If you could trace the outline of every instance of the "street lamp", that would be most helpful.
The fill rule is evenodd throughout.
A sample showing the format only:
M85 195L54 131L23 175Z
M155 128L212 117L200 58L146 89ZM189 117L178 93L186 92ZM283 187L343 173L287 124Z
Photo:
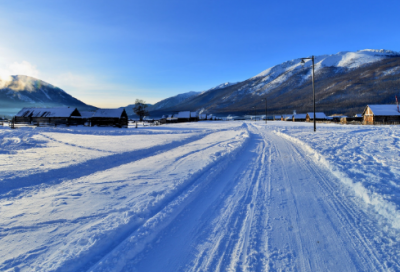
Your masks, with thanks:
M267 98L260 100L263 101L265 100L265 108L266 122L267 124Z
M314 133L316 130L316 120L315 103L315 94L314 77L314 59L315 59L313 55L311 58L301 58L302 60L301 59L301 64L304 65L305 61L303 60L310 59L312 60L312 80L313 94L313 98L314 114Z
M254 118L255 116L254 120L256 121L255 107L254 105L252 108L254 112Z

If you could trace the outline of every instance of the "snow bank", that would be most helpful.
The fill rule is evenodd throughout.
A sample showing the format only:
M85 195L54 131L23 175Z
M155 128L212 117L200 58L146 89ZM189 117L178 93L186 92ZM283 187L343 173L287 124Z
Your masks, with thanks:
M295 125L276 127L276 134L295 143L309 154L316 163L324 166L341 181L349 187L357 197L381 215L396 229L400 229L400 168L397 163L400 152L400 146L398 142L400 138L400 128L387 126L385 127L374 127L356 126L340 127L336 125L320 125L317 133L310 132L305 132L306 124L302 124L296 127ZM376 146L378 142L385 143L387 140L391 145L384 147L385 144Z

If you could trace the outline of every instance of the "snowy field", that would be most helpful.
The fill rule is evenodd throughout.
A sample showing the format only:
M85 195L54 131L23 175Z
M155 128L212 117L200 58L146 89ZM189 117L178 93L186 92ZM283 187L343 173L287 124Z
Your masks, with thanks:
M301 271L400 271L400 163L400 126L348 126L319 124L315 134L312 124L285 122L232 122L203 122L123 129L74 127L66 128L0 128L0 271Z

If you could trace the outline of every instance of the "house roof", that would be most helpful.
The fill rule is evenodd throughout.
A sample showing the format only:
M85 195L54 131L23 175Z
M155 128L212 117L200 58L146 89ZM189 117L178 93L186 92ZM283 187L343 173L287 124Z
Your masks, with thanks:
M177 117L180 118L190 118L190 111L182 111L178 113Z
M373 113L374 116L400 116L400 112L397 111L397 105L393 104L380 105L374 104L376 105L367 105L367 107L369 107Z
M322 112L317 112L315 113L316 115L316 119L327 119L326 115ZM310 119L314 119L314 113L312 112L308 112L307 114L309 115Z
M92 117L95 112L91 111L80 111L81 116L84 118L88 118Z
M57 107L53 108L24 108L20 111L18 112L16 116L19 117L59 117L66 118L70 117L75 110L76 110L79 115L80 115L79 111L75 108L63 107Z
M123 113L126 110L124 109L98 109L93 115L92 117L101 118L121 118Z
M198 117L198 113L196 112L190 112L190 116L193 117Z
M294 115L294 118L297 119L306 119L306 114L298 114Z

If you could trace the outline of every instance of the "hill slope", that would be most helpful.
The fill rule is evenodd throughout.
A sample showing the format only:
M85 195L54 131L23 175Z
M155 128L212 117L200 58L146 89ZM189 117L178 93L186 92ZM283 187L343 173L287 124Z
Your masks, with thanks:
M360 113L367 103L394 103L394 95L399 94L398 87L400 83L400 54L396 52L387 50L373 50L368 49L355 52L341 52L331 55L315 56L315 76L316 102L318 111L324 111L328 113L341 113L345 114ZM253 106L261 112L265 111L264 104L259 101L267 97L269 114L276 113L290 113L295 109L298 113L312 111L311 61L306 62L305 66L301 66L301 59L295 59L272 67L247 80L218 89L212 89L192 97L177 105L162 109L166 111L189 110L226 114L230 113L243 114L250 113Z
M80 110L93 110L97 108L86 104L70 95L61 89L41 80L26 76L16 75L5 79L0 79L0 114L14 114L24 107L44 107L65 106L76 107Z

